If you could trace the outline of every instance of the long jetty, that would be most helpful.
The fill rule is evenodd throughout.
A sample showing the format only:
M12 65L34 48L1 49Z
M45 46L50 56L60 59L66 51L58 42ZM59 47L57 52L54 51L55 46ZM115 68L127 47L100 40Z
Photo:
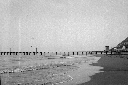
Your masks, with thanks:
M127 55L128 55L128 51L119 51L121 52L113 51L81 51L67 52L39 52L35 51L37 52L0 52L0 55L42 55L46 56L55 55L62 55L66 56L73 55L85 55L94 54L92 55L99 54L105 54L109 55L110 54L111 55L118 54L122 55L120 54Z

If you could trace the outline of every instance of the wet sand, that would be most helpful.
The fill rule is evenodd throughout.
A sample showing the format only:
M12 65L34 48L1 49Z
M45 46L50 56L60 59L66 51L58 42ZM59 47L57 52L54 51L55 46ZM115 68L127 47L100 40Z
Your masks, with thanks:
M91 75L91 80L87 82L79 84L77 85L128 85L128 55L96 55L94 56L101 57L98 62L99 63L94 63L90 65L96 66L100 66L105 68L104 69L100 69L105 72L98 73L92 76Z
M74 79L68 82L62 83L64 84L58 84L61 85L78 85L76 84L87 82L91 80L90 76L97 74L95 73L103 72L98 70L103 69L102 67L98 66L94 66L88 65L95 62L95 63L101 58L99 57L100 58L93 56L89 58L92 60L86 61L84 64L84 62L79 65L79 69L78 69L74 71L73 71L66 73L72 77Z

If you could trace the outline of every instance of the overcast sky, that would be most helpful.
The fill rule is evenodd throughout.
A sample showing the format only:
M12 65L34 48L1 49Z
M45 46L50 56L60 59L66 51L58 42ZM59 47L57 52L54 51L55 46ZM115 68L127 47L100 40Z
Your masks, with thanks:
M107 45L111 47L117 46L116 45L127 37L128 37L128 0L0 0L0 51L9 51L9 48L12 48L12 51L34 51L37 46L39 52L40 51L67 51L98 50L104 50L106 45Z

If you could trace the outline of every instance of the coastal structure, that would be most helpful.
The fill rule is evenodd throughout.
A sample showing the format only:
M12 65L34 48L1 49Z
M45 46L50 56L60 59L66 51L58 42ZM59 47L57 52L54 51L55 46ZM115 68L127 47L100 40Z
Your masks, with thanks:
M109 46L105 46L105 51L109 51Z
M68 55L66 56L73 55L81 55L96 54L113 54L117 53L115 54L119 53L119 55L121 51L123 54L128 54L128 37L120 43L115 47L114 47L111 49L109 49L109 46L105 46L105 50L103 51L82 51L70 52L66 52L68 53L64 52L60 53L61 52L54 52L56 53L52 52L52 55L51 52L38 52L37 47L35 52L12 52L11 48L10 47L10 52L0 52L0 55L44 55L45 56L50 55L50 56L53 55ZM126 51L125 52L125 53L122 52Z

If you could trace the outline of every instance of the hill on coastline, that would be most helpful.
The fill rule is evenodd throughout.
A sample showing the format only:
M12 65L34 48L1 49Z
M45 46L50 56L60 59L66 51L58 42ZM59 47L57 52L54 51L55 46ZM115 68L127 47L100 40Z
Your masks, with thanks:
M116 46L118 48L122 48L124 45L127 49L128 47L128 37Z

